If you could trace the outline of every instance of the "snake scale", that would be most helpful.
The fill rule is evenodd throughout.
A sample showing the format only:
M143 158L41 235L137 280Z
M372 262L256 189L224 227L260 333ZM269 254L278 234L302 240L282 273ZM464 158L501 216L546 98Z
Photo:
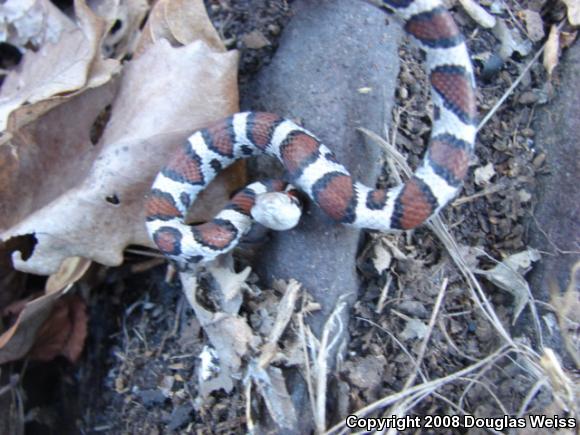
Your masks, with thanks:
M434 107L434 120L428 149L422 162L413 175L406 183L387 190L371 188L353 180L346 168L338 162L333 153L310 132L291 121L271 113L249 112L234 114L192 134L169 160L156 177L146 202L146 225L152 239L163 254L181 263L195 263L208 261L234 248L253 223L252 209L260 196L267 192L283 192L287 190L286 184L279 181L253 183L232 198L226 207L212 221L191 227L184 222L186 213L198 195L222 169L239 159L259 154L274 156L281 161L293 186L302 190L334 221L362 228L380 230L413 229L435 214L457 195L466 174L476 135L476 102L473 70L464 40L450 14L439 0L371 0L375 4L391 9L402 19L405 29L426 53L426 65ZM286 193L293 200L292 191Z

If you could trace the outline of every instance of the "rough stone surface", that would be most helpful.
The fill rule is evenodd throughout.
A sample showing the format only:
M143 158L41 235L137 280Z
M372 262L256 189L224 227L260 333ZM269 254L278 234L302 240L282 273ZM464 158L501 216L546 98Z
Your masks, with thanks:
M545 253L542 260L535 269L531 277L531 285L534 296L541 300L549 300L549 287L555 283L561 290L567 288L570 282L571 267L580 260L579 250L580 244L580 192L579 186L580 162L579 150L580 138L580 119L578 115L578 102L580 98L580 83L577 79L580 68L580 45L576 44L570 48L561 61L560 82L557 96L547 105L538 110L539 118L534 127L537 132L536 143L546 150L550 170L548 175L539 179L539 201L534 213L537 222L530 226L531 245ZM558 335L550 336L550 330L545 330L544 345L560 349L560 340Z
M398 67L397 43L401 31L398 24L387 25L387 15L375 8L361 2L326 0L322 1L296 1L293 5L295 15L285 30L273 62L261 72L242 101L243 108L274 112L301 122L337 154L338 159L361 181L373 186L380 170L380 150L377 145L365 142L357 127L364 127L380 133L390 118L390 109ZM323 315L318 317L321 322L332 309L339 295L350 293L355 297L358 286L355 263L360 231L333 223L311 202L298 227L291 231L275 234L259 256L265 260L258 267L259 274L267 283L274 278L297 278L323 305ZM266 160L259 163L261 174L271 175L272 161ZM314 322L314 329L320 328L320 323Z
M278 50L271 64L262 70L242 101L243 109L271 111L296 120L319 137L358 180L373 186L381 170L380 148L375 144L366 143L356 127L365 127L381 134L389 120L398 69L397 45L401 32L399 24L387 25L386 14L362 2L346 0L328 0L316 1L298 0L292 4L295 15L285 30ZM262 260L256 269L266 284L275 278L297 278L322 306L322 310L308 320L315 333L319 334L326 319L341 295L347 295L350 305L356 298L359 285L356 272L356 258L361 231L332 223L314 204L310 203L298 227L291 231L274 234L259 256ZM301 427L295 429L297 434L313 432L311 411L306 385L298 374L289 384L294 404L301 418ZM263 177L281 172L271 171L271 161L262 162L257 165ZM349 309L342 314L344 333L347 327ZM263 432L273 428L262 427Z

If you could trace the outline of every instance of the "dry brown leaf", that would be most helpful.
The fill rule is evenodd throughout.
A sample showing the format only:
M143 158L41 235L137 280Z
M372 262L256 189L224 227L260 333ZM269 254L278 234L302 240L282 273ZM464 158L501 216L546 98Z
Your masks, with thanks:
M264 369L260 367L253 367L251 371L251 377L258 391L268 410L269 414L279 428L295 429L298 424L298 419L293 402L286 385L286 380L281 369L271 366Z
M515 323L526 305L530 300L531 292L529 285L525 279L524 276L530 269L533 262L537 261L541 258L539 252L530 248L530 249L511 255L491 269L487 270L475 270L475 272L483 276L498 287L510 293L514 298L514 316L513 323Z
M178 43L186 45L196 40L201 39L216 51L225 51L225 48L217 32L208 17L202 0L167 0L160 2L164 5L165 18L165 22L169 31Z
M3 83L0 95L0 131L8 130L13 135L21 127L55 107L67 101L78 92L105 84L118 70L118 62L111 60L104 60L100 52L100 44L105 30L103 21L92 13L81 0L75 0L75 7L79 26L61 33L58 43L47 42L38 52L27 51L24 56L17 70L10 72ZM11 134L5 134L0 144L11 138Z
M548 73L549 78L551 78L554 69L558 64L560 52L559 39L559 30L557 26L553 25L550 30L548 38L546 42L543 59L543 64L545 68Z
M257 366L262 369L269 365L271 361L275 359L279 351L278 344L292 317L295 308L296 302L300 294L301 285L298 281L291 279L286 286L286 290L282 299L277 305L276 319L270 329L266 340L266 344L261 348Z
M573 31L565 32L567 31L562 31L560 36L560 40L561 48L563 49L568 48L576 41L577 37L577 31Z
M231 391L234 385L232 380L235 375L239 376L241 368L242 357L246 356L251 348L256 348L260 339L254 335L246 320L237 314L231 314L220 311L212 312L203 307L197 300L198 283L194 273L181 273L180 278L186 298L193 309L213 348L209 353L204 367L208 367L207 361L211 362L211 367L219 367L219 369L209 370L209 375L207 369L200 373L200 393L205 397L213 391L222 389L227 392Z
M271 45L270 41L266 37L263 33L258 30L254 30L250 32L245 34L241 38L241 40L247 48L252 49L259 49Z
M26 356L36 360L49 361L60 355L64 356L72 362L76 362L82 351L87 332L87 326L86 305L81 297L74 295L67 295L57 300L50 298L40 297L31 301L23 300L13 303L4 310L4 316L18 316L10 329L0 336L0 363L16 360ZM62 296L62 292L58 292L57 296Z
M38 298L22 300L14 302L4 309L4 315L18 316L12 323L11 327L0 336L0 363L13 360L19 359L26 355L44 361L50 360L59 355L63 355L74 363L82 351L87 329L86 325L87 321L84 302L81 297L65 295L72 285L82 277L90 265L90 261L80 258L69 258L62 265L61 269L47 280L45 293Z
M545 35L543 21L541 16L538 12L528 9L526 9L519 12L518 14L524 21L526 26L526 30L528 35L532 41L537 42L543 39Z
M77 186L89 170L99 150L92 145L89 134L92 124L104 107L111 103L116 91L115 85L110 84L97 89L94 89L70 99L67 103L53 109L37 120L20 129L11 141L0 147L0 231L5 231L27 218L30 214L49 204L64 192Z
M0 364L19 359L25 356L34 344L37 332L49 317L61 294L57 293L52 293L40 297L31 301L20 301L16 302L4 310L4 316L11 314L18 314L18 317L12 326L0 335Z
M225 267L216 263L214 263L207 266L207 270L211 274L223 297L222 305L222 310L228 313L236 313L238 312L242 302L242 290L247 288L246 281L251 272L251 268L247 267L239 273L235 272L232 267Z
M0 6L0 34L2 37L1 42L6 42L18 48L23 52L30 48L30 44L36 47L40 47L47 42L57 42L62 32L74 29L74 25L69 18L65 15L49 0L7 0Z
M567 16L570 23L574 26L580 26L580 0L563 0L563 3L567 6L568 12Z
M136 50L137 57L144 52L148 47L162 39L169 41L172 45L186 45L197 40L202 40L216 52L225 52L225 47L208 17L202 0L160 0L155 5L144 28Z
M101 52L108 28L106 20L96 15L92 11L87 5L85 0L75 0L75 10L80 27L88 36L95 46L95 55L91 64L85 88L92 88L100 86L106 83L115 75L120 71L120 62L114 59L104 58Z
M110 102L110 87L95 89L95 102L87 98L87 107L81 104L82 96L50 112L38 122L45 125L46 132L41 132L38 125L25 136L19 137L33 149L35 158L27 170L20 171L20 177L33 176L34 194L26 197L16 218L11 215L4 219L14 226L0 234L2 241L18 235L33 235L37 242L32 256L24 261L18 252L12 256L16 269L39 274L50 274L57 270L64 259L73 256L85 257L106 265L118 265L123 261L122 251L129 244L152 245L146 232L143 200L155 176L169 155L193 130L237 110L237 52L216 53L201 41L177 49L162 40L125 67L118 92L112 106L111 118L98 144L93 146L89 138L90 127L98 112ZM192 211L198 220L206 220L223 207L232 189L239 186L243 178L234 168L220 177L200 196L210 198L212 202L197 201ZM61 137L61 129L72 129L75 137ZM44 143L46 157L36 143ZM12 165L18 167L21 160L16 156ZM50 142L46 141L46 134L55 138ZM10 151L21 152L21 147L14 147ZM46 117L53 117L52 122L46 123ZM59 147L62 151L55 153L53 147ZM6 208L5 213L10 214L13 208ZM47 165L47 169L41 170L39 165ZM50 161L63 155L67 158Z
M515 52L519 53L522 56L526 56L532 51L532 45L531 41L522 39L517 28L510 28L504 19L498 18L494 27L493 27L492 32L499 40L501 44L498 51L499 56L503 59L508 59Z
M459 0L459 1L465 10L473 20L486 29L490 29L494 27L496 23L495 17L487 12L479 3L473 0Z
M49 361L60 355L63 356L73 363L77 361L83 349L87 333L87 322L86 305L83 299L77 295L68 295L58 300L48 319L42 325L36 335L35 343L28 354L30 358L42 361Z
M45 361L52 359L60 354L75 362L81 352L86 335L86 317L84 301L76 296L61 298L62 292L49 293L30 301L19 301L6 308L4 315L11 314L18 315L13 325L0 336L0 364L10 361L18 360L26 355Z
M392 262L393 256L388 246L380 241L374 245L372 261L374 267L378 274L381 274L387 270L390 266Z
M45 292L48 294L57 292L70 286L79 280L86 272L91 265L91 261L80 257L68 257L62 264L60 268L56 273L51 275L48 279L45 286Z
M107 21L107 27L109 30L103 42L103 49L106 54L117 59L121 59L134 52L138 39L141 34L140 27L150 8L149 3L145 0L88 0L88 4L95 13ZM116 30L111 31L114 25Z

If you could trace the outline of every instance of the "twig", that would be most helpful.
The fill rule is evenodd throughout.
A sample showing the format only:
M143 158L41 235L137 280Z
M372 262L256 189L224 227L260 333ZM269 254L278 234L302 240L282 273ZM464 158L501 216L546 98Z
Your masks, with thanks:
M306 377L305 375L309 397L309 401L311 409L312 415L314 416L316 415L315 402L316 402L314 388L312 383L312 379L311 364L309 357L308 346L306 342L306 330L305 330L303 310L301 310L297 316L300 335L303 352L305 360L304 367L305 367Z
M536 226L541 233L547 240L557 253L563 255L576 255L580 254L580 251L569 250L571 251L561 249L552 239L546 232L538 221L534 213L532 213L532 217Z
M464 204L475 200L481 197L495 193L506 189L506 185L499 183L501 184L495 184L489 187L488 187L481 191L469 196L461 197L453 201L451 204L452 207L457 207Z
M181 316L184 306L184 298L182 293L177 304L176 313L172 330L164 335L158 349L157 348L156 355L159 356L163 352L166 341L170 338L176 336L179 328Z

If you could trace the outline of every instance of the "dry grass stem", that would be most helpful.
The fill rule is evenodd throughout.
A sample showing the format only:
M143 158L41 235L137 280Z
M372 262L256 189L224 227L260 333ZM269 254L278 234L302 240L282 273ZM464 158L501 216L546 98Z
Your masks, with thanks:
M326 321L322 332L322 336L315 364L315 372L316 380L315 385L316 399L315 412L314 417L317 433L324 433L326 426L327 383L329 359L333 356L333 350L339 343L343 337L344 327L341 317L342 313L346 308L347 304L339 299L333 311Z
M526 65L522 70L517 78L501 97L488 112L480 122L478 126L477 131L481 130L490 119L494 116L498 109L502 106L505 101L513 92L519 84L523 79L525 75L534 64L540 57L544 51L546 47L546 42L543 45L534 56ZM565 19L556 27L560 30L563 25L565 21Z
M295 280L290 280L287 286L285 294L280 302L275 321L273 327L268 336L266 342L262 348L258 364L261 369L265 368L276 355L277 348L277 344L291 319L296 302L300 294L301 284Z
M507 409L487 383L483 379L485 373L492 369L500 358L505 358L535 380L534 384L519 406L519 412L522 416L529 407L532 401L542 389L547 388L554 396L561 409L571 409L575 396L572 382L561 367L555 357L551 358L549 349L543 349L541 331L541 322L531 294L529 296L530 313L536 330L543 356L533 349L523 340L514 340L500 319L478 280L463 258L458 245L439 215L429 221L428 226L439 239L464 278L470 291L471 297L478 309L494 329L501 339L501 343L497 350L484 358L477 360L459 351L439 318L439 325L446 339L459 354L473 361L472 365L449 375L436 380L426 381L419 367L439 311L443 294L441 290L432 314L427 335L421 345L418 359L414 359L404 347L390 332L376 325L388 334L414 363L415 368L402 390L372 403L356 412L356 416L363 417L389 406L394 406L386 415L404 415L426 394L432 394L444 384L457 381L468 382L457 407L463 410L462 400L466 397L468 391L475 385L483 387L504 413L509 414ZM377 135L365 129L358 129L383 147L396 168L409 177L411 171L402 155L392 146ZM543 47L522 72L517 81L513 84L481 122L479 128L483 127L515 88L525 74L542 53ZM496 185L471 197L457 200L454 205L460 205L484 195L501 190L503 186ZM327 434L336 434L347 433L344 424L338 424L329 430ZM421 376L423 383L413 386L417 375ZM517 360L512 355L518 356Z
M382 398L358 410L354 415L360 418L367 416L374 412L408 397L416 394L431 393L442 386L449 383L464 377L471 373L487 366L492 365L509 352L509 345L504 345L494 352L476 363L447 376L423 383ZM345 434L349 433L344 423L339 423L328 430L325 434Z

